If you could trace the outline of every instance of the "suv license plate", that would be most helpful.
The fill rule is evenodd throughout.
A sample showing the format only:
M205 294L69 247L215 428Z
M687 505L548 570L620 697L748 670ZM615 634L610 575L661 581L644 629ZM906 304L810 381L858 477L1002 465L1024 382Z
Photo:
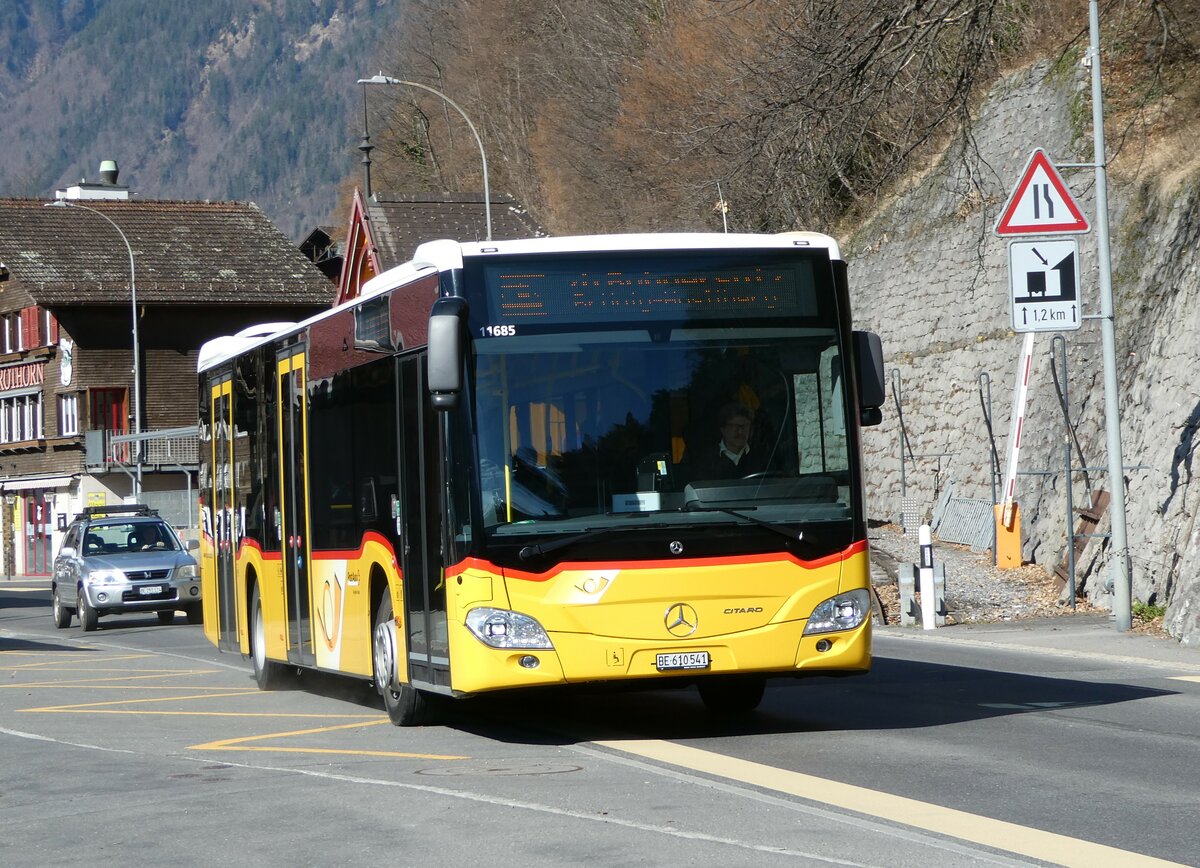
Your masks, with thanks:
M163 593L163 586L159 585L153 586L140 586L137 592L141 595L157 595Z
M656 667L659 672L670 671L707 669L710 665L710 655L708 651L692 651L694 652L660 653L656 655Z

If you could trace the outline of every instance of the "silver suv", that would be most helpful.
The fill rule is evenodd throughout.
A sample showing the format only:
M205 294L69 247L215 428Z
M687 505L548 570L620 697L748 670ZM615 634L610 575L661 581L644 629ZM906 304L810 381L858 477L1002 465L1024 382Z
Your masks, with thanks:
M53 620L58 629L68 627L74 611L84 631L95 631L100 615L155 611L161 624L171 624L177 610L184 610L189 624L202 623L200 579L197 562L169 525L156 512L143 505L89 507L72 522L55 559L52 584Z

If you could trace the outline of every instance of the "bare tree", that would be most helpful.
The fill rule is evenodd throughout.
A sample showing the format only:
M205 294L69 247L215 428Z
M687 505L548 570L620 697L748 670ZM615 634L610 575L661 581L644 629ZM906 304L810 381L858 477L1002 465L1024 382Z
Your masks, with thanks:
M436 86L464 107L484 138L494 189L516 194L552 232L720 228L717 185L731 205L730 228L772 231L797 227L829 229L864 213L912 168L914 157L948 146L963 164L962 183L980 188L985 167L972 163L971 112L1005 63L1076 40L1087 22L1076 0L1049 0L1035 9L1018 0L572 0L410 0L392 50L379 62L386 72ZM375 133L378 185L412 189L479 189L478 151L461 125L435 98L389 88L388 122ZM1186 89L1200 0L1108 0L1103 13L1113 38L1116 74L1161 84L1141 88L1143 125L1163 116L1163 89ZM963 189L965 202L979 192Z

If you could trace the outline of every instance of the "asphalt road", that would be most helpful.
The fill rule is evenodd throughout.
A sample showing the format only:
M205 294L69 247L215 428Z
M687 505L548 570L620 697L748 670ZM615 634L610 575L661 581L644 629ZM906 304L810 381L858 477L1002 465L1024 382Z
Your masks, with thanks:
M757 713L737 721L710 717L693 690L595 694L557 693L478 699L446 707L446 725L414 729L392 728L375 698L359 683L327 675L307 675L290 691L258 692L246 661L212 649L197 626L161 626L153 615L105 618L95 633L54 629L44 584L0 583L0 866L157 865L302 866L381 864L439 866L752 866L801 865L928 866L1061 864L1098 865L1200 864L1200 654L1152 658L1084 650L1028 650L1036 636L997 641L966 632L880 631L870 676L774 683Z

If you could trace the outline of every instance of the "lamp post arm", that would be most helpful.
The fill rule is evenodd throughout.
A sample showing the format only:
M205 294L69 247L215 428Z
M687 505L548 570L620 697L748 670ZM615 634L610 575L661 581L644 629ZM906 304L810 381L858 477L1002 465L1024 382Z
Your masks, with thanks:
M141 432L141 411L140 354L135 262L132 247L126 235L118 224L101 211L68 199L59 199L50 205L60 205L85 210L103 219L118 233L126 248L129 260L131 305L132 314L133 396L134 433L137 437L135 448L137 452L137 475L135 481L135 496L140 500L142 475L141 458L142 442L140 438Z
M490 191L486 155L481 138L471 120L462 108L449 97L437 90L427 85L380 74L370 78L360 79L358 83L363 84L387 84L407 86L420 89L439 97L457 111L467 124L477 143L481 158L487 238L488 242L492 240L492 226L490 206Z

